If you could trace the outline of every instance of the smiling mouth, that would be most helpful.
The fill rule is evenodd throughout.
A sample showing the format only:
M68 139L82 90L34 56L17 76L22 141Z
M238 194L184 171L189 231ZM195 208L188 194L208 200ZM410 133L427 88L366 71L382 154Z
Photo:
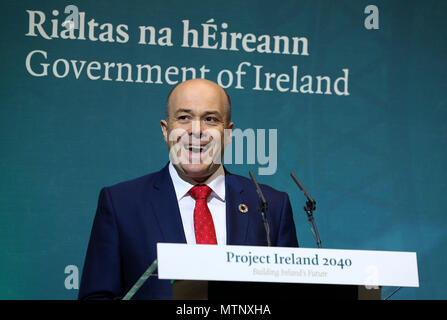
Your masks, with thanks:
M209 143L205 145L199 145L201 146L195 145L184 145L184 148L188 151L192 152L193 153L201 153L205 152L209 150L211 146L211 143Z

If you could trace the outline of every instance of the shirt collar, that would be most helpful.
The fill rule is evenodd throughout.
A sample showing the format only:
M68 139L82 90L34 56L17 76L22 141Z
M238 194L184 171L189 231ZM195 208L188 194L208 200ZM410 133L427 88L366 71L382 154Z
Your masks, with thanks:
M208 185L212 190L211 196L215 196L221 201L225 202L225 174L224 169L221 164L218 169L203 183ZM172 162L169 162L169 172L175 189L176 195L178 201L187 196L189 191L194 185L184 180L179 176L177 171L173 166Z

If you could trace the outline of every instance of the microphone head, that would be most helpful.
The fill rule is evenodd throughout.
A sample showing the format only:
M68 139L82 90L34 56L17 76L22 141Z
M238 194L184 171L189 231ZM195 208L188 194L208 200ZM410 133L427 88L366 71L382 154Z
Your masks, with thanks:
M315 205L316 203L309 194L301 183L298 179L294 174L292 171L291 174L290 174L292 178L298 186L301 191L303 191L303 192L309 201Z
M258 183L252 171L250 170L249 169L249 173L253 182L254 182L256 189L257 192L263 205L266 205L267 203L267 202Z

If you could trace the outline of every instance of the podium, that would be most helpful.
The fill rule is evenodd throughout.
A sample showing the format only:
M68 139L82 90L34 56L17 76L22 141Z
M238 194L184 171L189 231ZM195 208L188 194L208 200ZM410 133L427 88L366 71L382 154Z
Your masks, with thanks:
M418 287L419 283L416 252L325 249L237 246L195 245L159 243L157 246L158 278L173 280L173 299L192 300L206 299L211 300L246 299L323 299L348 300L381 299L381 286Z
M173 282L173 300L218 300L220 301L232 299L237 300L261 300L265 299L274 300L286 300L297 299L326 300L330 299L337 300L381 300L381 287L368 289L364 286L342 285L312 284L278 283L249 282L213 281L191 280L178 280Z

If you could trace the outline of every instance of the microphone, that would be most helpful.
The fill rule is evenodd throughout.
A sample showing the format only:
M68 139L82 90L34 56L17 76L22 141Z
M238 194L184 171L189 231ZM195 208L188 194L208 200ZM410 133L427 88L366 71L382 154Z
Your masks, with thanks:
M322 248L321 242L312 212L316 209L316 202L309 194L294 174L292 171L291 174L290 174L292 178L298 186L300 190L302 190L308 201L306 201L306 205L303 210L307 213L308 219L311 225L311 230L314 235L315 236L318 248Z
M261 214L263 221L266 233L266 235L267 243L270 248L271 244L270 235L270 230L266 214L268 207L268 205L259 185L256 180L255 176L251 170L249 170L249 173L253 182L254 182L256 189L260 199L260 203L259 210Z

